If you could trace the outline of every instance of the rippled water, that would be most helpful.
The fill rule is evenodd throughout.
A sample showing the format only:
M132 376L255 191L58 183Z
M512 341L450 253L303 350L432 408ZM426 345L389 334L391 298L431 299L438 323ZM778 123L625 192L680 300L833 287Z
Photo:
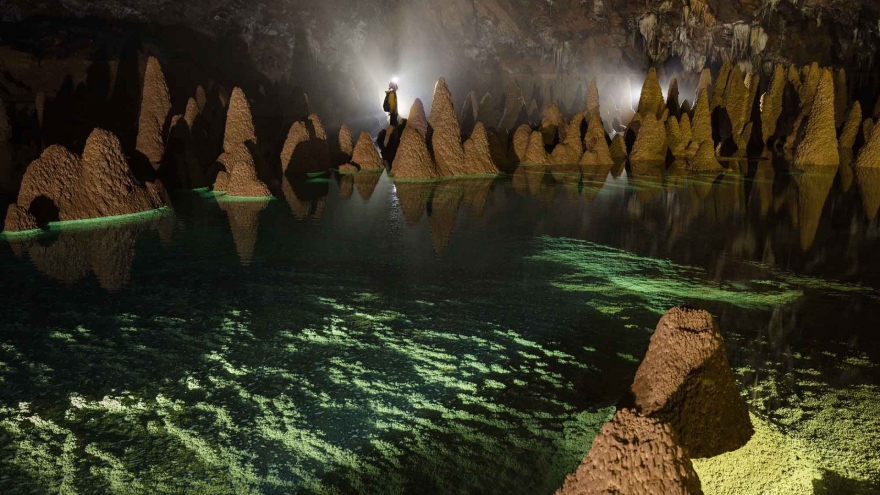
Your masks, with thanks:
M674 304L691 304L717 315L741 388L755 415L807 449L810 493L877 493L880 474L880 391L877 378L880 359L880 226L876 219L880 179L845 168L787 174L764 162L734 164L722 176L690 176L649 166L586 169L521 167L512 177L435 182L393 182L370 173L284 184L284 198L264 202L232 201L205 191L176 193L173 210L131 218L57 226L39 237L0 240L0 491L7 493L56 492L109 493L551 493L577 465L630 383L659 316Z

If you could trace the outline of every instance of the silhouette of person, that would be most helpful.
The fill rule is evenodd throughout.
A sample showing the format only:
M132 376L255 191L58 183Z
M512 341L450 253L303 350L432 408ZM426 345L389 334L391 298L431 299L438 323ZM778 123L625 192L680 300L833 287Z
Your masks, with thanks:
M396 127L398 124L398 106L397 95L398 85L396 82L392 81L385 93L386 94L383 106L385 112L389 113L390 125Z

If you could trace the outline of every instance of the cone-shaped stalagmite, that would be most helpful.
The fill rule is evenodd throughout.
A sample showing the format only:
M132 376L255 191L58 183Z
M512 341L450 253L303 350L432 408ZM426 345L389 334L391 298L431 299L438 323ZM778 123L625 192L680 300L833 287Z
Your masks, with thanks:
M880 131L870 132L870 135L865 144L861 149L855 164L855 168L871 168L873 169L880 168Z
M474 127L473 132L468 140L464 144L465 174L472 175L496 174L498 171L492 160L489 146L488 137L484 125L478 121Z
M585 152L580 160L580 164L585 165L608 165L613 164L614 160L607 143L603 125L601 119L598 114L594 114L589 121L587 132L584 138ZM625 158L625 150L623 158Z
M556 102L551 102L551 104L545 109L541 120L540 127L544 140L545 145L549 146L554 144L558 131L561 127L565 126L565 122Z
M157 170L164 154L165 147L164 134L165 125L171 108L170 96L160 64L155 57L149 57L146 68L138 126L136 149L144 155Z
M350 128L346 125L342 125L340 129L339 136L338 140L341 154L345 157L351 158L354 150L352 132Z
M712 79L711 70L707 68L702 71L700 75L696 90L695 89L694 100L692 101L696 101L704 90L707 92L707 98L711 94L712 84Z
M249 103L245 94L240 88L236 87L233 91L228 106L225 132L223 142L223 151L229 153L237 146L247 142L257 143L257 139L250 107Z
M705 311L673 307L660 321L653 335L647 352L637 372L631 388L635 402L641 413L668 423L691 458L710 457L741 448L753 434L747 407L738 391L732 370L729 366L721 333L712 315Z
M614 161L624 161L627 157L627 153L626 146L623 134L617 134L613 139L609 149L611 155Z
M295 122L291 127L289 131L280 156L282 171L286 172L293 160L294 154L299 146L308 142L310 137L307 127L303 122ZM297 152L299 161L309 161L313 160L310 153L306 153L303 147L303 151Z
M554 148L551 154L551 162L555 164L577 164L583 155L583 143L581 140L581 129L584 119L582 113L578 112L566 126L564 133L565 139Z
M630 161L660 161L665 160L667 153L667 139L666 130L661 122L651 114L643 116L637 139L633 146L630 156Z
M873 119L869 117L864 120L862 127L863 137L865 141L869 141L873 135L873 131L875 124Z
M699 143L708 141L713 143L713 137L711 123L711 114L709 106L708 93L704 90L698 96L694 110L694 114L692 122L692 126L693 140Z
M238 145L230 152L225 155L225 159L224 166L229 177L226 189L228 196L243 197L269 197L272 195L266 185L258 178L254 158L249 148L244 145Z
M427 179L436 178L438 174L427 148L425 139L417 129L407 125L402 133L401 140L391 170L390 175L395 178L414 179Z
M672 117L666 121L666 137L670 152L676 157L681 157L685 155L687 150L687 146L690 144L690 140L685 138L682 134L679 122L676 118Z
M695 171L721 171L723 168L716 158L712 142L710 141L705 141L699 145L699 147L694 156L689 162L689 169Z
M591 119L593 115L601 115L600 108L600 98L598 89L596 79L592 79L589 88L587 96L584 117L586 119Z
M513 150L518 162L523 162L526 157L526 153L528 149L530 136L532 132L528 125L520 125L514 133L512 142Z
M439 174L443 176L458 175L464 173L463 167L464 157L458 121L455 114L452 96L446 84L445 79L441 78L435 86L430 116L428 121L433 131L430 144Z
M533 131L530 136L524 159L521 163L532 165L547 165L551 163L545 149L542 134L537 131Z
M369 134L364 130L360 135L352 154L351 163L358 165L359 170L378 170L383 168L383 162Z
M769 89L761 98L761 119L763 136L763 140L766 145L776 133L777 123L782 112L783 108L783 96L786 83L787 82L785 72L781 65L776 65Z
M861 126L862 114L861 106L859 102L855 101L847 116L838 141L838 145L840 149L851 150L854 146Z
M643 86L638 107L637 112L643 116L652 115L656 118L660 117L666 107L661 88L655 68L652 67L649 71Z
M656 419L642 416L633 410L621 409L615 415L613 419L604 426L594 440L588 454L575 472L567 477L563 486L555 495L594 495L615 494L638 495L702 495L701 483L685 450L679 443L675 432L666 424Z
M820 81L807 122L806 130L794 156L794 164L800 164L838 166L840 159L838 151L838 143L834 117L834 85L831 73L827 70L822 73Z
M410 110L406 126L410 126L419 132L423 137L427 137L428 123L424 107L422 101L418 98L416 98Z

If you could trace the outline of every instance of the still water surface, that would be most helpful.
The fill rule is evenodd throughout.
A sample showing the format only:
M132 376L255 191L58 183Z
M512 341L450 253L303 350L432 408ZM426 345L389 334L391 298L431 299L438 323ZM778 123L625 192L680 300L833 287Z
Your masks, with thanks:
M365 174L284 184L284 197L268 202L232 201L203 191L176 193L173 211L122 220L57 226L40 237L0 239L0 493L552 493L575 467L631 382L658 318L672 305L691 304L717 316L740 387L757 417L809 448L815 493L835 487L842 493L877 493L880 476L880 223L875 219L880 201L880 177L843 167L788 174L766 162L740 163L721 175L690 176L653 166L521 168L513 176L428 183L390 182L385 175Z

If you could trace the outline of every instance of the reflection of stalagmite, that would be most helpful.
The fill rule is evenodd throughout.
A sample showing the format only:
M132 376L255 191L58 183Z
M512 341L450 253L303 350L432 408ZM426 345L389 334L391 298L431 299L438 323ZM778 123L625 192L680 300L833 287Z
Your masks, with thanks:
M598 89L596 79L591 79L586 101L586 105L584 115L584 119L591 119L593 115L601 115L600 106L600 98Z
M676 434L670 426L656 419L645 417L632 410L621 408L610 422L606 423L594 440L588 454L575 472L567 477L563 486L555 495L589 495L612 494L645 495L702 495L701 483L685 450L680 444Z
M757 201L760 218L765 218L769 212L773 202L773 185L775 174L772 164L766 161L759 161L756 166L756 170L753 179L753 186L751 192L750 201Z
M352 132L350 128L346 125L342 125L340 129L338 140L341 154L342 154L344 159L350 160L354 152Z
M354 174L338 174L337 176L339 193L342 199L349 199L353 193L354 187Z
M435 252L438 256L442 256L448 246L451 235L454 229L460 204L463 197L463 192L461 188L448 185L441 183L435 188L434 193L431 199L431 207L429 221Z
M575 163L560 163L548 166L547 169L554 181L563 186L569 198L575 198L580 194L579 185L581 178L581 167Z
M615 158L612 155L607 143L603 125L601 119L598 114L594 114L590 120L586 134L584 138L584 143L586 150L579 163L583 165L603 165L612 164ZM625 148L623 152L625 157Z
M409 116L406 125L418 131L423 137L427 137L428 123L425 110L422 101L417 97L410 109Z
M643 116L636 141L633 146L630 156L631 161L660 161L665 160L667 153L667 139L666 130L661 122L651 114Z
M381 170L383 167L383 162L368 132L364 131L359 135L357 143L353 151L351 162L359 167L359 170Z
M666 107L661 88L655 68L652 67L649 71L642 89L637 112L644 117L651 115L656 118L660 117Z
M869 222L875 219L880 208L880 167L876 168L862 167L855 169L855 174L864 210Z
M425 211L432 192L435 186L433 182L395 182L394 187L398 201L406 219L409 224L415 224L420 220Z
M487 133L482 123L477 123L474 127L473 131L471 135L464 144L464 162L463 173L470 175L496 174L498 171L492 160Z
M536 196L540 194L542 182L546 171L544 167L527 167L519 166L514 172L511 181L514 190L521 195Z
M866 142L861 149L857 160L855 166L857 169L862 168L880 168L880 132L873 132L866 129L865 135Z
M824 207L832 186L837 171L837 167L811 166L802 166L803 174L793 175L792 180L797 188L797 207L798 227L800 235L801 247L805 252L813 245Z
M540 124L540 129L546 146L554 145L559 129L566 125L558 106L556 102L551 102L546 108L543 113Z
M862 112L860 103L857 100L853 105L848 114L840 136L838 142L839 149L852 150L855 144L860 128L862 117Z
M359 194L364 201L368 201L371 197L381 177L382 171L371 170L371 171L362 172L354 174L354 182Z
M696 154L689 162L689 169L695 171L711 171L722 170L723 168L716 158L712 144L710 141L704 141L699 147Z
M269 205L269 200L260 200L258 201L219 201L219 206L227 213L234 242L242 266L248 266L252 261L259 230L259 214Z
M850 149L841 149L839 153L840 153L841 162L838 170L840 179L839 184L841 191L845 193L848 192L855 178L853 166L854 152Z
M523 163L531 165L548 165L550 161L545 149L544 144L543 137L541 133L537 131L533 131L530 136Z
M404 130L401 139L391 170L390 175L395 178L422 179L436 178L438 174L429 154L424 136L412 126L407 125Z
M297 187L301 188L308 185L308 183L298 182L294 183L289 178L284 177L282 183L282 193L291 211L298 220L306 220L311 217L316 218L320 218L326 203L325 191L319 191L317 195L304 191L297 192Z
M171 107L170 96L160 64L155 57L149 57L146 68L141 106L138 122L138 129L136 150L144 154L156 170L158 168L165 151L164 132L165 126Z
M630 173L628 177L630 185L635 188L638 199L641 204L649 204L660 192L660 186L663 182L664 168L664 164L653 161L634 161L630 163Z
M435 87L430 116L428 121L433 132L429 145L436 163L437 169L441 176L451 176L466 173L462 169L464 158L464 152L462 147L459 124L456 118L451 94L444 79L440 78Z
M133 175L118 139L112 133L96 128L88 138L81 158L56 145L45 150L40 158L31 163L24 174L16 204L10 205L6 220L6 231L31 230L40 219L33 216L30 211L35 201L44 198L53 204L57 218L49 218L44 220L76 220L130 214L160 208L167 205L167 196L161 183L141 184Z
M822 74L812 107L812 111L809 115L804 136L797 148L794 158L795 164L838 166L840 159L838 152L838 143L834 117L834 93L832 77L830 71L825 70Z
M473 217L480 217L483 213L486 206L494 179L492 178L468 178L466 179L455 179L451 182L461 188L463 193L463 203L469 207Z
M729 365L722 336L714 317L705 311L673 307L660 321L653 335L645 357L639 367L631 387L635 403L641 413L669 424L690 457L695 458L710 457L738 449L746 443L753 433L747 407L738 390L733 373Z
M581 165L583 189L583 195L586 202L591 203L595 198L604 186L613 164L607 164Z
M713 142L713 136L711 124L711 115L709 106L708 95L704 90L698 96L694 110L694 115L692 121L693 140L699 143L707 142Z

